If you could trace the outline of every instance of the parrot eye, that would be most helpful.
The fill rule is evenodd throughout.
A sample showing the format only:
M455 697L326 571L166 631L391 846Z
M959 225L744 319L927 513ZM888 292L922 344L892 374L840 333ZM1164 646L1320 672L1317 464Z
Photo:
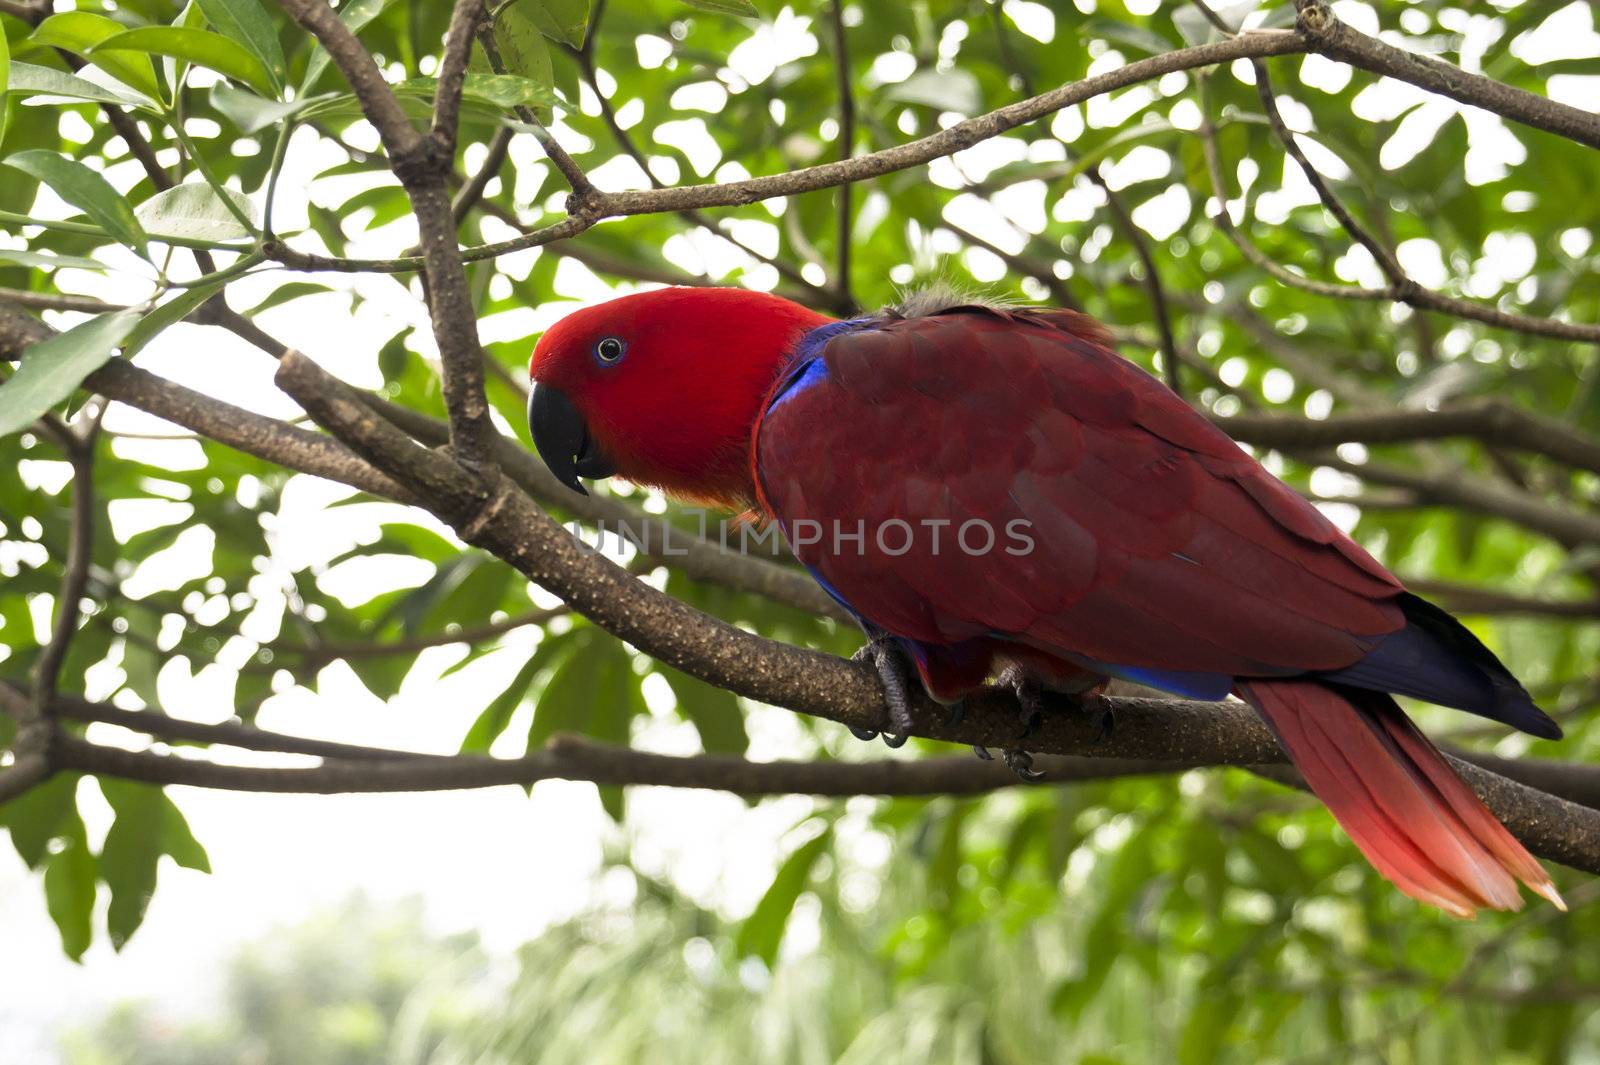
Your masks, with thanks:
M620 338L613 336L606 336L597 341L594 348L594 358L602 365L610 365L620 361L626 351L626 343Z

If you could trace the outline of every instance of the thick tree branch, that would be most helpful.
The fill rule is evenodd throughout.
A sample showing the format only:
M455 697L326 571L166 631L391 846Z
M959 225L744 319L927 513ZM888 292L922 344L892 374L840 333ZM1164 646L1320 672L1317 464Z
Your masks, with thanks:
M1336 18L1323 0L1296 0L1299 31L1307 38L1312 50L1367 71L1404 81L1433 92L1595 148L1600 148L1600 115L1474 74L1437 59L1405 51L1357 31Z
M411 501L410 493L327 436L258 414L192 390L121 360L112 360L84 381L84 388L189 429L202 436L295 471L322 477L401 502ZM0 299L0 362L18 358L26 348L56 333L51 326Z
M121 360L111 361L84 381L86 388L194 431L210 439L296 471L333 480L384 497L404 502L412 500L411 493L327 436L239 408L157 376Z

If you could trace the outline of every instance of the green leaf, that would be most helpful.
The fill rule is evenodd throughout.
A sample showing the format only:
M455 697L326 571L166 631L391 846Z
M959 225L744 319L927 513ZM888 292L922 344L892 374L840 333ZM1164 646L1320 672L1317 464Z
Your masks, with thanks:
M759 17L759 13L750 0L681 0L686 6L713 13L753 19Z
M740 927L736 941L736 948L740 956L757 956L771 967L775 961L788 920L794 906L807 884L816 861L831 843L832 825L795 850L778 869L773 882L750 915Z
M525 77L553 94L554 77L551 57L544 30L533 16L533 12L543 10L538 4L525 2L513 5L502 12L496 20L496 37L508 74Z
M339 17L351 34L357 34L386 8L391 0L351 0L340 7ZM318 45L308 60L297 95L306 96L327 67L332 58L325 49Z
M81 163L45 149L32 149L16 153L3 160L4 165L17 169L45 183L65 201L81 210L111 237L148 258L146 237L128 201L109 184L103 176Z
M287 75L286 62L274 24L257 0L196 0L207 20L218 33L243 44L260 62L267 72L276 95L280 94Z
M548 85L542 85L530 78L511 74L467 73L464 79L463 98L502 111L508 111L520 105L562 107L561 103ZM394 89L397 93L430 97L436 92L436 78L413 78L395 85Z
M167 56L208 68L249 86L265 96L274 96L277 92L272 76L262 61L236 41L211 31L173 26L153 26L129 30L108 38L94 48L91 57L97 59L109 52L150 53Z
M249 238L252 234L227 207L216 189L205 183L187 182L158 193L140 204L134 215L152 237L168 237L222 241ZM229 199L254 221L256 216L253 204L242 193L226 189Z
M116 53L96 55L94 50L106 40L123 35L128 30L125 25L105 16L81 11L71 11L53 15L41 22L29 39L30 44L61 48L85 57L108 74L153 99L162 98L162 90L149 57L145 55Z
M138 312L129 310L100 315L24 350L21 364L13 375L0 386L0 438L20 431L70 395L88 375L105 363L139 320Z
M49 855L48 844L76 821L76 788L79 778L77 774L68 773L55 776L0 806L0 825L8 829L13 845L28 868L38 868Z
M12 62L6 91L11 94L52 97L148 108L150 102L131 96L126 96L77 76L47 67L21 62Z
M329 95L303 98L288 102L272 100L236 87L225 82L219 82L212 88L210 96L213 106L226 117L243 133L249 135L286 121L311 104L323 102L336 97Z
M180 811L159 788L146 784L101 778L98 784L116 814L99 857L100 873L111 891L111 902L106 919L113 947L120 950L140 925L156 886L159 858L169 855L181 866L209 873L209 862L204 850L192 835Z
M460 753L484 753L505 730L515 712L531 694L534 683L540 673L563 654L571 649L570 632L561 636L547 636L543 639L506 688L489 703L474 722L461 744Z
M1152 30L1104 16L1096 16L1084 21L1080 31L1083 35L1102 37L1142 52L1153 54L1161 54L1172 49L1174 43Z
M586 34L590 8L589 0L521 0L505 9L503 15L522 10L536 24L540 31L553 40L566 44L574 48L582 48Z
M75 961L80 959L92 941L92 918L97 895L97 860L90 851L82 821L74 812L72 819L74 824L64 838L65 846L50 857L43 879L48 913L58 928L64 952Z
M969 71L959 68L953 68L946 71L924 70L916 72L903 81L887 86L883 91L884 98L905 103L925 105L939 110L971 115L983 110L981 92L977 78Z
M84 257L68 255L50 255L22 249L8 249L0 248L0 260L12 262L45 270L54 270L66 268L89 270L103 273L107 269L104 264Z
M743 754L749 745L743 716L736 697L732 693L675 670L664 668L658 670L674 692L679 713L693 724L699 734L704 751L710 753Z
M304 296L329 293L335 290L324 284L314 282L298 281L280 285L254 306L241 312L246 318L252 318L266 310Z
M129 334L123 345L125 354L130 358L152 339L167 328L185 319L225 286L226 281L219 281L186 289L177 296L166 301L144 316Z

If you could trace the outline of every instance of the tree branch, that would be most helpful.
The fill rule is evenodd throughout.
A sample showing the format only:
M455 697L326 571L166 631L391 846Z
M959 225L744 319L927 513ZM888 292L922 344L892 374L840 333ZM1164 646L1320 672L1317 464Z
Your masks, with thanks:
M1165 290L1153 255L1147 241L1119 196L1109 186L1102 174L1099 165L1095 164L1088 171L1091 180L1103 190L1117 226L1132 246L1141 263L1144 275L1142 279L1151 303L1152 312L1158 332L1163 374L1170 389L1179 396L1183 396L1178 349Z
M489 144L488 152L481 166L457 191L452 201L452 214L457 226L463 221L474 207L480 205L488 185L504 166L514 131L503 126L496 130Z
M456 146L460 106L465 83L465 77L476 30L484 8L484 0L456 0L445 37L436 83L435 102L431 134L439 152L447 161L453 158Z
M1574 429L1560 420L1522 410L1501 400L1487 400L1434 410L1353 412L1317 420L1271 415L1211 416L1212 421L1236 439L1258 445L1281 448L1319 447L1348 442L1375 444L1467 437L1478 441L1528 451L1574 467L1600 473L1600 439Z
M567 206L569 214L580 215L586 213L588 204L597 191L577 162L564 149L530 108L519 104L514 110L518 118L532 129L547 157L566 181L573 195ZM478 38L490 67L496 74L504 74L507 70L500 52L492 23L485 20L479 27Z
M1431 310L1513 331L1561 339L1600 342L1600 325L1581 324L1505 311L1470 300L1449 296L1421 286L1402 272L1388 275L1390 262L1397 272L1400 265L1390 256L1377 256L1391 283L1379 289L1307 278L1281 265L1256 246L1231 217L1227 204L1232 197L1221 163L1215 128L1208 104L1205 78L1200 79L1202 147L1217 207L1212 219L1247 260L1283 284L1321 297L1363 301L1384 301L1401 303L1420 310ZM1323 203L1358 240L1371 239L1353 220L1308 162L1301 164ZM1270 103L1269 120L1289 138L1284 143L1298 162L1304 158L1278 114L1274 100ZM1263 94L1263 101L1270 100L1270 88Z
M92 560L96 505L93 478L94 456L103 406L89 422L81 438L65 426L50 430L72 467L72 513L69 539L50 637L33 665L31 700L35 723L48 721L49 707L56 694L61 669L82 616L82 603ZM45 421L47 428L54 423Z
M0 803L19 797L55 773L51 758L42 752L32 751L20 751L11 765L0 767Z
M1298 27L1314 51L1367 71L1405 81L1429 91L1563 137L1592 148L1600 148L1600 116L1476 74L1472 74L1446 62L1402 50L1356 30L1336 18L1323 0L1295 0Z
M460 251L462 261L478 261L572 237L607 218L740 205L861 181L921 165L1083 101L1173 72L1253 57L1298 54L1307 50L1302 38L1292 31L1255 31L1230 40L1183 49L1138 61L962 122L927 137L867 155L742 181L595 194L589 214L574 216L511 240ZM268 258L295 269L352 272L409 272L425 265L417 256L392 259L354 259L320 256L296 251L278 242L267 242L262 249ZM287 5L316 5L321 0L280 0Z
M1551 600L1522 596L1498 590L1429 579L1407 578L1403 581L1411 591L1436 599L1453 613L1487 615L1514 615L1584 620L1600 618L1600 599Z
M125 305L111 304L93 297L73 294L36 292L0 286L0 299L22 307L39 310L58 310L91 313L100 313L127 309Z
M785 259L767 255L726 230L721 222L714 222L698 211L687 210L678 212L679 217L773 269L791 284L801 287L818 306L846 315L855 311L854 303L836 288L814 284L806 280L801 270ZM581 49L569 49L579 67L581 77L595 95L601 117L617 146L637 164L652 188L665 188L650 166L648 159L618 120L610 98L602 91L594 65L592 51L587 45ZM586 42L592 43L604 11L598 3L592 12L591 25Z
M856 115L848 45L841 0L830 0L829 9L839 110L839 156L841 161L849 161L853 155ZM853 182L839 186L837 205L836 247L837 265L835 287L847 301L853 302L851 281L852 211Z
M325 0L277 0L279 6L320 43L350 85L365 116L377 131L393 163L403 169L408 158L414 156L423 144L423 138L407 117L371 55Z

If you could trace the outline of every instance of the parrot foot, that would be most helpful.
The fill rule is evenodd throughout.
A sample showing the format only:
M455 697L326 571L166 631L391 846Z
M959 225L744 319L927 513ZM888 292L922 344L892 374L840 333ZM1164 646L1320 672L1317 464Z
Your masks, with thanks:
M1011 666L1002 672L998 679L1000 685L1011 689L1018 703L1021 726L1018 739L1023 741L1035 734L1042 723L1043 713L1043 689L1039 682L1031 677L1019 666Z
M1093 742L1097 744L1105 742L1113 735L1115 726L1115 714L1109 705L1102 705L1098 715L1098 730Z
M888 723L895 731L862 729L851 726L850 730L858 739L869 740L881 734L884 744L892 749L904 746L912 726L911 697L907 684L904 651L887 636L879 635L873 637L851 657L853 661L870 663L877 672L883 687L885 703L888 709Z

